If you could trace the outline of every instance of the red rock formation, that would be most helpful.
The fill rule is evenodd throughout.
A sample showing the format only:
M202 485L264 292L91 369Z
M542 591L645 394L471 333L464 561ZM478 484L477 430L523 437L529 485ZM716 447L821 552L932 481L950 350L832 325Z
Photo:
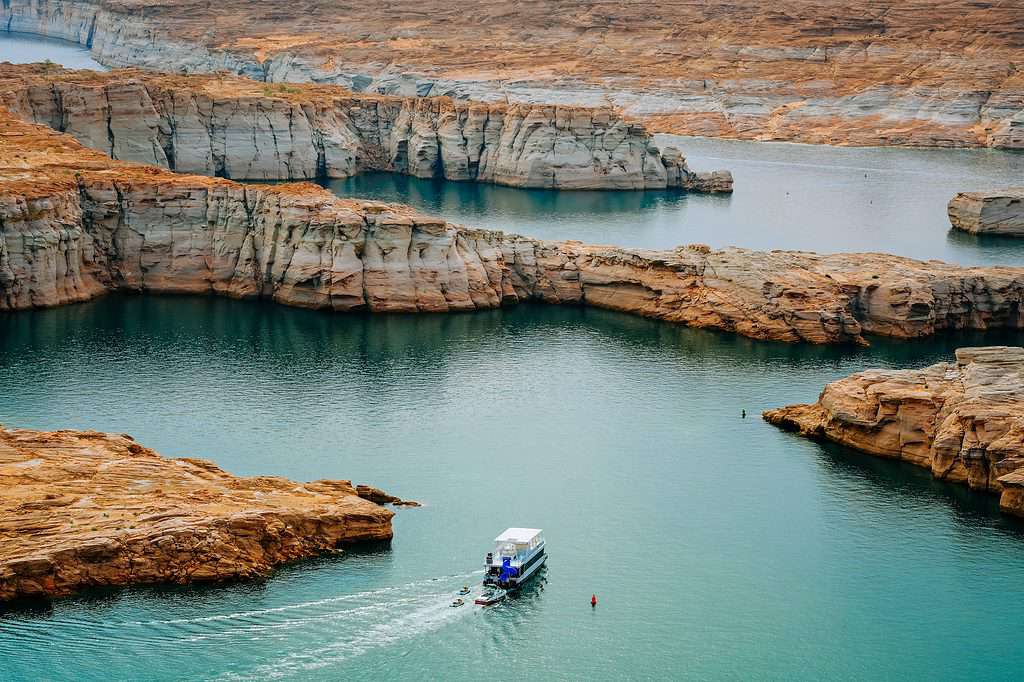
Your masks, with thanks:
M789 406L763 413L766 421L810 437L830 440L875 455L907 461L930 469L934 477L1001 494L1000 507L1005 512L1024 517L1024 347L989 347L957 349L955 363L941 363L918 370L868 370L827 385L816 403Z
M53 597L69 595L87 587L233 580L265 575L278 564L331 551L345 543L390 540L392 512L361 498L347 480L300 483L277 477L237 478L209 462L195 459L167 459L122 435L69 431L43 432L0 428L0 602L22 597Z

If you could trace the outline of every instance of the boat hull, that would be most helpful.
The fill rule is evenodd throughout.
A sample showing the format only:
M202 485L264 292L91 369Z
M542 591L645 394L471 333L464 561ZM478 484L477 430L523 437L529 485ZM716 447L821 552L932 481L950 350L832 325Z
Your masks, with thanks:
M535 576L542 566L546 563L547 555L545 550L543 549L535 556L530 558L524 565L522 575L516 577L510 578L507 583L501 583L496 576L486 575L483 581L485 585L495 585L512 590L518 588Z

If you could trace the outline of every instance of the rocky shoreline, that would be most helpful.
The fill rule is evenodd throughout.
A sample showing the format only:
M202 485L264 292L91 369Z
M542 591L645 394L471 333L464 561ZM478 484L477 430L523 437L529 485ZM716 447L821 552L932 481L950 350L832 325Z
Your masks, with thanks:
M283 563L327 553L349 543L391 540L393 512L360 496L349 481L328 480L300 483L277 477L236 478L206 460L165 458L127 436L84 431L43 432L0 428L0 575L0 603L21 598L65 597L91 587L230 581L264 576Z
M320 187L306 183L267 186L250 185L123 162L85 148L70 137L0 112L0 310L20 310L87 300L111 290L222 295L239 298L263 298L289 305L338 311L435 312L488 309L527 301L594 306L757 338L790 342L867 344L865 334L912 338L952 329L1024 328L1024 268L958 266L873 253L820 255L806 252L714 250L700 244L660 251L543 241L501 232L467 228L417 214L407 207L339 198Z
M948 204L948 214L952 226L956 229L975 234L1015 236L1024 238L1024 187L982 192L966 192L957 194Z
M869 370L826 385L816 403L792 405L763 413L768 422L812 438L832 441L872 455L906 461L931 470L934 477L1000 495L1000 508L1005 513L1024 517L1024 393L1024 348L1017 347L958 348L955 361L913 370Z
M701 192L732 192L732 176L726 171L693 173L678 149L659 150L643 125L625 122L614 110L565 106L474 104L438 97L426 98L355 94L335 85L271 85L239 77L162 75L136 70L105 72L64 70L52 65L5 65L0 65L0 105L24 120L52 127L117 160L145 163L181 172L236 179L287 180L341 178L367 171L385 171L420 177L534 188L631 190L677 188Z
M0 20L7 29L69 39L86 47L105 65L191 73L230 72L269 82L333 83L353 90L410 96L451 96L461 100L580 106L610 105L658 132L750 139L860 145L975 146L1015 149L1024 147L1024 89L1019 32L1024 10L1018 3L979 3L968 0L926 0L837 3L820 0L787 0L769 5L757 2L563 4L553 12L549 3L534 0L511 7L479 0L456 4L403 0L369 7L331 0L257 6L232 0L207 5L178 0L119 2L113 0L9 0L0 9Z

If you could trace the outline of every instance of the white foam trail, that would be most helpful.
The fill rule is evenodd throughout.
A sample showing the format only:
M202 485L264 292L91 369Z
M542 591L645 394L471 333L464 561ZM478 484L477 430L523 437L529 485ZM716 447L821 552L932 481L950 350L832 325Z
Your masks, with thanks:
M275 662L259 666L247 673L230 673L217 678L226 681L260 679L277 679L291 675L320 669L339 663L377 648L383 647L433 631L467 616L473 612L473 608L451 608L446 600L450 592L422 596L420 601L426 602L414 611L384 622L362 628L356 633L315 650L292 653Z
M212 622L245 618L298 609L305 609L332 604L359 600L391 593L437 582L440 578L431 578L383 588L294 604L290 604L276 607L193 618L188 618L142 621L132 621L121 623L106 623L111 627L121 627L126 625L137 626L171 625ZM482 569L467 573L444 576L446 578L469 578L483 573Z

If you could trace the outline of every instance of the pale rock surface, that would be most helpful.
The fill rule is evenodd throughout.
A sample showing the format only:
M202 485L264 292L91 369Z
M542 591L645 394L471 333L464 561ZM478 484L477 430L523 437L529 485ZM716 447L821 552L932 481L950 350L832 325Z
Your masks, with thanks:
M76 72L53 67L1 65L0 70L0 103L24 120L50 126L115 159L153 164L177 171L238 179L303 179L347 177L362 171L389 171L418 177L483 182L511 186L562 189L655 189L674 187L707 192L732 192L732 178L728 172L692 173L677 150L668 149L664 158L643 126L626 122L611 110L539 105L470 104L441 97L427 98L356 95L336 86L279 86L238 78L198 76L162 76L142 71Z
M949 202L948 213L951 224L954 228L975 234L988 234L1024 237L1024 187L996 191L959 193Z
M912 370L868 370L826 385L815 404L793 405L763 413L766 420L781 427L798 430L802 435L833 441L873 455L903 460L930 469L934 477L1001 494L1000 507L1007 513L1024 516L1024 347L958 348L955 361Z

